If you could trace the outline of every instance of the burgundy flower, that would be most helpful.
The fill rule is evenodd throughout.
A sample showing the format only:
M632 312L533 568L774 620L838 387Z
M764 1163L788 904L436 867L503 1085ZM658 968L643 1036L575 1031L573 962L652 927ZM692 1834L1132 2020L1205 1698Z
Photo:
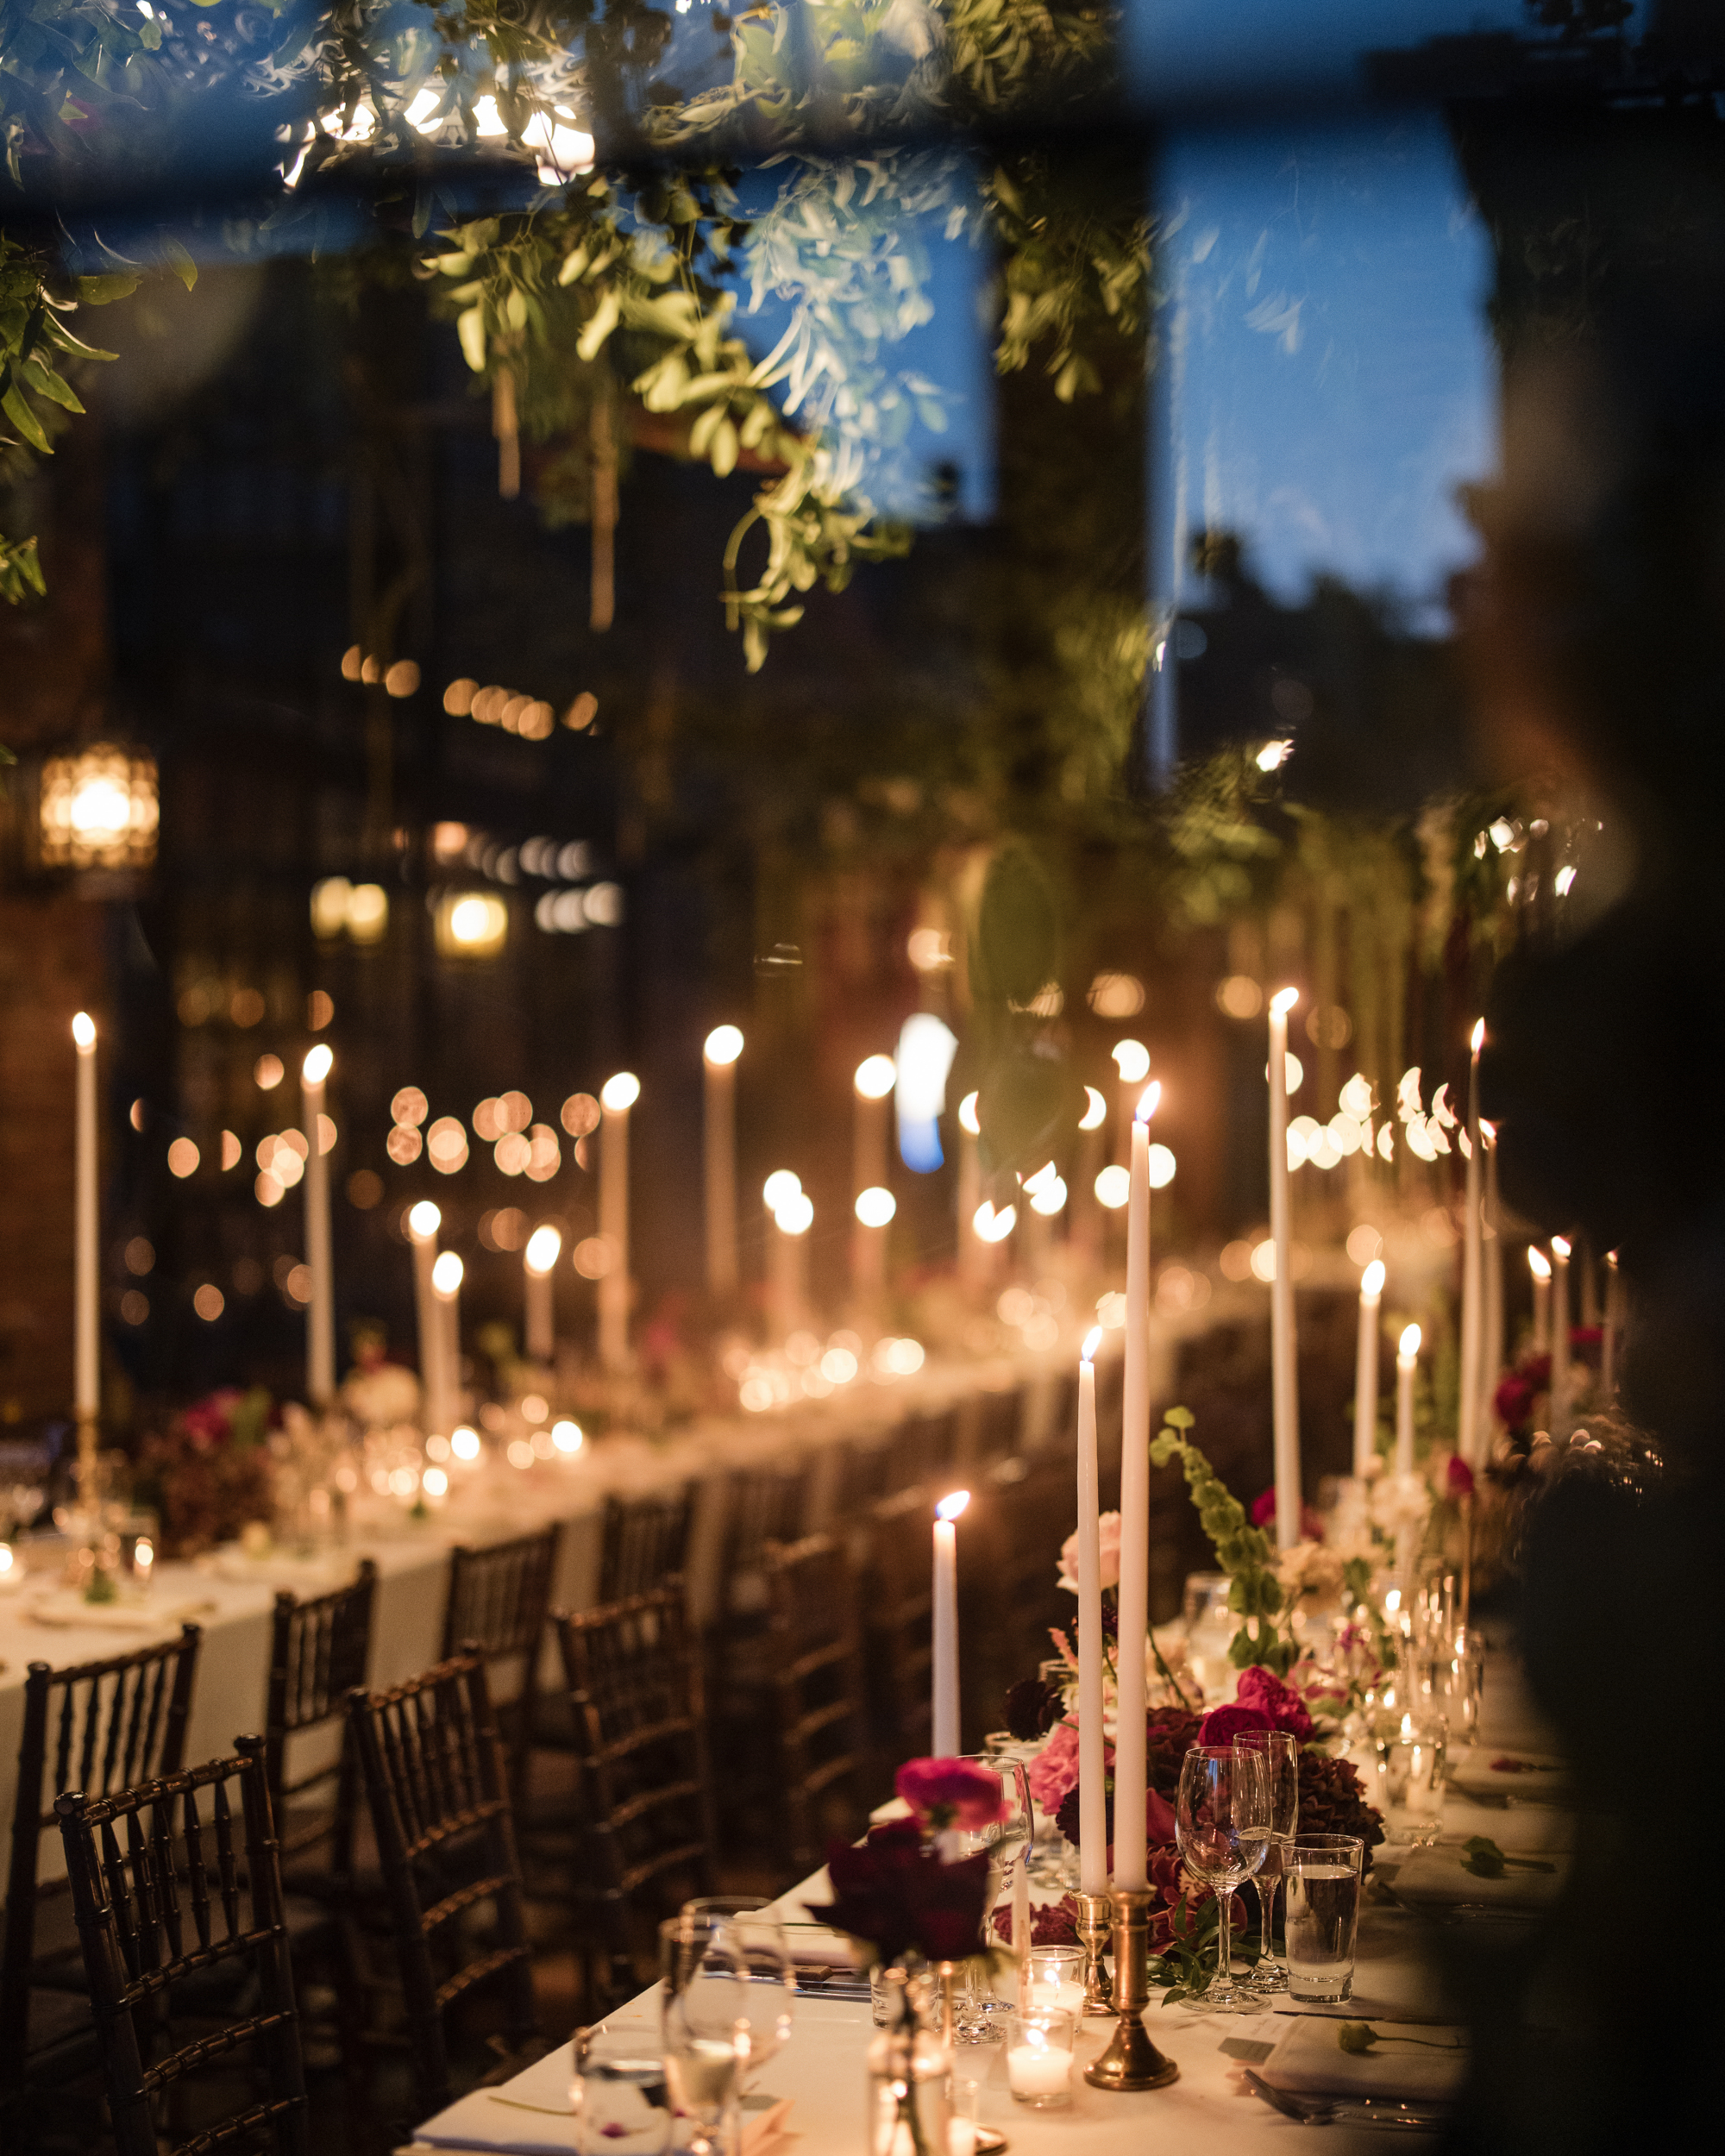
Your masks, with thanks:
M1253 1526L1266 1530L1273 1526L1276 1515L1276 1493L1273 1485L1263 1490L1252 1505L1251 1516ZM1324 1538L1323 1520L1309 1506L1302 1505L1301 1533L1303 1539L1322 1541Z
M987 1852L949 1865L925 1843L913 1821L899 1821L873 1829L859 1846L835 1842L828 1852L828 1871L835 1890L832 1902L809 1912L833 1927L873 1945L888 1964L915 1950L930 1961L960 1960L982 1950L982 1926L989 1894L989 1860Z
M1458 1455L1451 1454L1446 1468L1446 1488L1448 1497L1457 1501L1470 1497L1474 1494L1475 1478L1470 1465Z
M1244 1670L1237 1686L1237 1703L1258 1708L1267 1718L1267 1727L1289 1732L1303 1745L1313 1736L1313 1719L1298 1693L1268 1670L1258 1665Z
M919 1821L940 1830L953 1827L974 1833L1003 1821L1011 1809L1005 1796L1001 1777L991 1770L956 1758L920 1758L905 1763L895 1776L895 1793L907 1804Z
M1077 1912L1076 1899L1069 1893L1056 1903L1032 1906L1031 1938L1032 1946L1076 1945L1078 1941L1076 1920ZM1003 1903L994 1915L994 1926L1009 1946L1013 1943L1012 1908Z
M1146 1790L1146 1843L1151 1848L1175 1842L1176 1828L1175 1812L1166 1798L1152 1786ZM1078 1787L1075 1783L1062 1801L1055 1815L1061 1833L1076 1846L1082 1846L1082 1803ZM1109 1848L1109 1865L1112 1869L1113 1835L1113 1790L1112 1777L1105 1792L1105 1814Z
M1245 1731L1266 1731L1274 1727L1269 1714L1256 1706L1242 1703L1221 1705L1208 1712L1201 1726L1197 1742L1205 1746L1228 1746L1236 1734Z

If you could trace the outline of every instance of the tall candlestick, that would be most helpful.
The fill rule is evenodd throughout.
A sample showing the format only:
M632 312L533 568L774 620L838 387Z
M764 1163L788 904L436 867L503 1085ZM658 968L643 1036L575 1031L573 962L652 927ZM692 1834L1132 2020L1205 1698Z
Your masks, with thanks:
M1273 1426L1276 1536L1279 1549L1290 1549L1300 1539L1302 1510L1294 1295L1291 1265L1291 1214L1287 1136L1287 1014L1298 1000L1299 990L1290 986L1271 998L1269 1018L1269 1157L1271 1235L1275 1263L1271 1289Z
M1373 1260L1363 1271L1360 1286L1358 1326L1354 1426L1353 1473L1358 1479L1364 1477L1377 1456L1379 1324L1381 1298L1386 1270L1382 1260Z
M549 1365L555 1359L555 1331L554 1275L561 1245L561 1233L555 1225L545 1224L534 1230L524 1251L524 1346L528 1359Z
M982 1181L979 1153L980 1129L977 1093L974 1091L963 1097L957 1111L959 1138L957 1189L958 1270L962 1281L974 1288L985 1282L993 1269L993 1249L976 1234L974 1220L982 1201Z
M80 1503L88 1510L95 1506L100 1399L98 1303L98 1201L97 1029L89 1013L77 1012L72 1026L76 1054L74 1221L74 1409L78 1432L78 1478Z
M737 1226L735 1066L743 1047L743 1034L735 1025L723 1025L710 1031L704 1044L704 1158L708 1291L716 1299L728 1298L736 1292L738 1278Z
M1548 1352L1551 1345L1551 1296L1552 1263L1536 1246L1528 1245L1527 1261L1532 1278L1533 1307L1533 1351L1536 1353Z
M855 1200L852 1259L853 1286L865 1314L871 1315L877 1308L886 1284L888 1227L896 1213L896 1201L891 1191L883 1186L873 1186L862 1189Z
M413 1254L418 1351L423 1425L427 1434L449 1435L450 1424L438 1419L447 1412L447 1388L442 1375L442 1322L433 1284L434 1269L437 1257L436 1238L441 1225L441 1210L431 1201L423 1200L412 1206L408 1217L409 1235Z
M1099 1519L1100 1488L1094 1358L1102 1338L1101 1327L1095 1327L1084 1339L1080 1364L1076 1470L1079 1667L1080 1833L1081 1886L1085 1894L1105 1894L1108 1884L1104 1714L1103 1652Z
M1479 1108L1480 1060L1485 1030L1483 1018L1472 1030L1465 1131L1466 1146L1459 1383L1458 1413L1457 1450L1466 1463L1474 1463L1481 1457L1481 1376L1483 1342L1483 1182Z
M598 1282L599 1345L601 1362L609 1371L623 1371L629 1364L630 1261L629 1140L630 1111L641 1094L639 1081L632 1073L622 1072L607 1080L599 1094L602 1112L599 1206L599 1231L606 1249L607 1269Z
M939 1500L933 1531L932 1751L934 1757L952 1758L961 1751L956 1537L956 1521L969 1503L969 1491L958 1490Z
M310 1299L307 1313L306 1379L308 1399L315 1407L327 1407L336 1396L332 1259L328 1162L323 1141L326 1083L334 1059L328 1044L319 1044L308 1051L302 1066L302 1114L309 1148L304 1175L304 1224L307 1267L310 1275Z
M1552 1438L1560 1440L1569 1435L1571 1315L1569 1278L1571 1245L1566 1238L1555 1235L1551 1238L1553 1273L1552 1300L1549 1410Z
M1396 1451L1396 1472L1405 1475L1413 1472L1414 1463L1414 1389L1421 1332L1417 1323L1406 1327L1401 1336L1397 1360L1397 1390Z
M1146 1818L1147 1783L1146 1708L1147 1671L1150 1401L1149 1393L1149 1326L1151 1278L1149 1193L1149 1122L1160 1100L1160 1084L1146 1087L1137 1105L1131 1131L1127 1235L1127 1266L1121 1470L1121 1529L1116 1657L1118 1687L1115 1771L1114 1889L1144 1890L1147 1877Z
M772 1300L781 1340L808 1324L807 1268L807 1237L814 1218L812 1200L798 1188L773 1209L769 1234Z
M1503 1250L1499 1197L1496 1129L1483 1118L1479 1125L1485 1150L1485 1197L1483 1221L1483 1247L1484 1277L1484 1326L1482 1350L1480 1426L1482 1452L1489 1444L1495 1425L1495 1393L1503 1367L1505 1345Z
M1612 1250L1606 1255L1606 1288L1604 1323L1602 1342L1602 1394L1608 1402L1614 1397L1616 1388L1616 1362L1619 1334L1623 1320L1623 1285L1617 1251Z
M441 1395L433 1427L441 1432L453 1432L460 1420L462 1390L460 1337L459 1294L465 1271L460 1255L447 1250L437 1256L432 1269L432 1286L438 1332L437 1376Z

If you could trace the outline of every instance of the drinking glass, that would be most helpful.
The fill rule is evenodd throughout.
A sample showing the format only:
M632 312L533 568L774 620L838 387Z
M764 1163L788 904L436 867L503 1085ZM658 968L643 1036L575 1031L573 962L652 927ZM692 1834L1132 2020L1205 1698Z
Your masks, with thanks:
M1307 2003L1336 2003L1348 2000L1352 1990L1364 1846L1358 1836L1318 1835L1295 1838L1288 1858L1285 1933L1290 1999Z
M709 1896L690 1899L681 1906L684 1917L718 1919L722 1937L741 1955L754 1986L748 2011L748 2059L744 2082L751 2084L759 2069L785 2045L791 2031L796 1989L795 1961L781 1921L771 1912L776 1905L762 1897Z
M750 2046L750 1988L747 1962L727 1936L723 1919L681 1914L661 1925L662 2020L666 2078L678 2112L693 2123L693 2137L687 2144L688 2156L729 2156L735 2148L737 2098Z
M1379 1719L1375 1730L1377 1777L1377 1802L1383 1815L1386 1845L1403 1851L1431 1846L1441 1832L1445 1797L1444 1780L1447 1727L1442 1716L1410 1711Z
M1259 2001L1233 1980L1231 1961L1231 1912L1233 1890L1260 1868L1270 1839L1270 1802L1264 1755L1217 1746L1194 1746L1187 1752L1182 1766L1176 1807L1177 1845L1185 1868L1215 1893L1219 1912L1217 1975L1200 1997L1204 2011L1259 2011Z
M603 2026L578 2028L574 2038L571 2095L578 2156L666 2156L673 2140L673 2114L663 2058L643 2032L610 2029Z
M1298 1745L1291 1733L1273 1730L1238 1732L1232 1740L1234 1751L1257 1754L1264 1759L1270 1811L1270 1837L1255 1883L1260 1911L1261 1940L1259 1957L1249 1982L1249 1989L1263 1996L1287 1990L1287 1974L1274 1952L1274 1912L1277 1883L1284 1871L1286 1853L1298 1828Z
M952 1853L965 1858L987 1851L991 1859L990 1909L1017 1884L1018 1867L1025 1862L1032 1842L1034 1816L1026 1768L1022 1761L993 1753L957 1756L999 1776L1007 1816L985 1829L951 1829ZM994 1997L986 1980L967 1966L955 2000L955 2034L963 2043L998 2041L1000 2032L997 2019L1009 2009ZM1015 1905L1028 1908L1027 1892ZM1024 1942L1013 1940L1015 1952Z

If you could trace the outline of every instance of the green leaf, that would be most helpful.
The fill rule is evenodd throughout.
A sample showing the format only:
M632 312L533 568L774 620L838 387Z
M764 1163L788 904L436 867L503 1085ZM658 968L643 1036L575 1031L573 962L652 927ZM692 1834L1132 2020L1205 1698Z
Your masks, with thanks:
M53 454L52 446L36 416L16 383L12 382L0 399L0 409L16 428L28 446L45 456Z
M96 305L108 304L129 297L135 292L142 280L141 274L131 273L115 273L98 276L81 277L77 279L79 298L83 303Z
M164 235L161 241L161 251L167 266L179 279L188 292L193 290L197 283L198 273L194 259L182 243L171 235Z

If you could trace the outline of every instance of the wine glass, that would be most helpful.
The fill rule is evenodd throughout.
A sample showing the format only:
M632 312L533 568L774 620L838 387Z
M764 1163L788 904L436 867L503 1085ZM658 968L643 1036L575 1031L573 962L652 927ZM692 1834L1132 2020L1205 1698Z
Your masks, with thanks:
M1264 1759L1270 1810L1270 1834L1255 1883L1260 1908L1261 1950L1248 1987L1261 1996L1283 1992L1289 1987L1286 1970L1276 1956L1273 1945L1274 1912L1277 1885L1285 1869L1285 1858L1298 1829L1298 1745L1292 1733L1274 1729L1236 1732L1232 1742L1234 1752L1257 1754Z
M1176 1800L1176 1839L1186 1870L1215 1893L1219 1912L1219 1959L1216 1975L1201 1997L1204 2010L1226 2012L1258 2010L1258 2001L1233 1980L1231 1963L1231 1912L1233 1890L1261 1867L1270 1838L1270 1803L1264 1755L1216 1746L1194 1746L1187 1752L1182 1766Z
M735 2122L742 2077L750 2053L750 1980L747 1961L727 1935L724 1918L681 1913L661 1925L662 2025L666 2078L679 2115L690 2120L695 2131L687 2144L688 2156L720 2156L736 2146Z
M1026 1766L1020 1760L994 1753L957 1755L957 1758L999 1776L1007 1816L985 1828L949 1830L954 1855L967 1858L987 1851L991 1859L991 1912L1004 1893L1013 1893L1014 1911L1013 1952L1021 1952L1025 1941L1017 1935L1019 1921L1029 1923L1028 1872L1024 1872L1024 1891L1019 1891L1019 1869L1026 1862L1033 1840L1034 1817ZM963 1996L956 2016L956 2033L962 2040L991 2042L997 2040L1010 2005L994 1996L986 1982L973 1981L973 1972L967 1971Z
M742 1955L754 1987L748 2009L748 2052L744 2084L752 2084L759 2069L787 2043L793 2022L796 1984L795 1964L781 1920L772 1913L778 1904L759 1896L702 1896L683 1902L683 1917L718 1920L721 1937Z

